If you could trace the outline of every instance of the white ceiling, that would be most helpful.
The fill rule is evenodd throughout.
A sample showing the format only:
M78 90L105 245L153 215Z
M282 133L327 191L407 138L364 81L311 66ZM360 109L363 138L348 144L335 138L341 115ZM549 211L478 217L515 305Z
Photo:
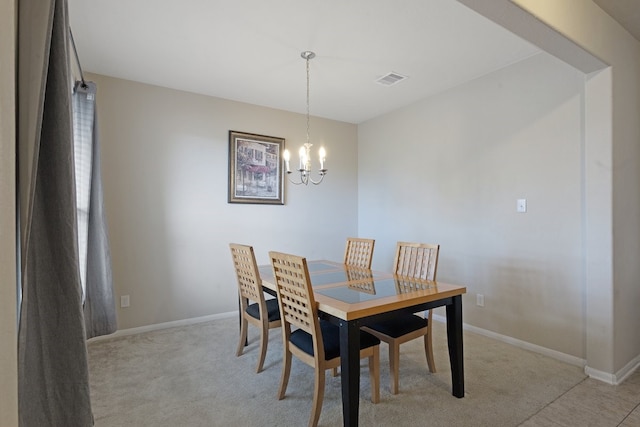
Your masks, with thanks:
M300 113L306 113L306 82L305 61L299 56L303 50L312 50L318 55L311 62L311 115L353 123L359 123L410 104L428 96L491 72L537 53L538 49L454 0L180 0L69 0L70 21L83 70L90 72ZM392 87L381 86L374 81L390 72L406 75L408 79Z

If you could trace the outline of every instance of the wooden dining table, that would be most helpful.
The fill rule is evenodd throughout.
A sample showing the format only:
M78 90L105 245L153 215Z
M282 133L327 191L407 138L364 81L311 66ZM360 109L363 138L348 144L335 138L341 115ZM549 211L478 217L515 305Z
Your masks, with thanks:
M323 260L308 261L309 273L320 317L339 326L340 334L342 400L344 426L358 426L360 373L359 351L360 327L396 316L400 313L413 313L442 306L446 307L447 334L452 383L452 394L460 399L464 396L462 297L467 287L440 282L416 279L346 265L341 263ZM275 295L276 287L271 265L259 266L263 289L270 294Z

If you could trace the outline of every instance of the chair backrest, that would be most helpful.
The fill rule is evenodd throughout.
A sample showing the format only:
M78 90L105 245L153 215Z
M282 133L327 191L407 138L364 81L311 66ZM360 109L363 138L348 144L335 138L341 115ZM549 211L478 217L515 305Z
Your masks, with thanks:
M347 239L345 251L344 262L345 264L355 266L366 268L371 268L375 239L369 239L349 237Z
M318 312L313 293L306 259L303 257L271 251L269 255L271 259L281 317L283 332L283 338L287 340L291 332L291 326L299 328L310 334L313 339L314 354L322 361L324 357L324 349L319 325Z
M231 243L230 248L233 260L237 278L239 293L242 300L247 299L261 303L265 300L261 281L254 253L253 247L239 244Z
M422 279L427 280L436 280L437 266L438 262L439 248L439 244L428 244L418 243L398 242L394 263L393 272L402 276Z

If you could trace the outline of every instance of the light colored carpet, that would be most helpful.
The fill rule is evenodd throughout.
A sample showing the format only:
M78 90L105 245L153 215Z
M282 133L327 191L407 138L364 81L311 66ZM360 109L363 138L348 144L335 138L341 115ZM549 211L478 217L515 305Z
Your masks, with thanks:
M282 347L280 330L271 330L264 372L255 375L258 349L258 337L256 328L249 328L249 343L242 357L235 356L238 334L237 318L228 318L205 323L92 342L88 344L92 403L96 427L139 426L306 426L309 417L313 390L313 370L294 358L286 398L280 401L276 398L280 375ZM388 347L381 343L381 402L375 405L370 402L370 389L366 361L361 365L360 426L518 426L586 378L583 369L466 331L464 335L465 379L465 398L459 399L451 395L451 381L444 324L434 321L434 352L438 373L428 373L421 339L401 346L400 394L391 396L389 389ZM319 426L342 426L340 377L333 378L328 371L324 401Z

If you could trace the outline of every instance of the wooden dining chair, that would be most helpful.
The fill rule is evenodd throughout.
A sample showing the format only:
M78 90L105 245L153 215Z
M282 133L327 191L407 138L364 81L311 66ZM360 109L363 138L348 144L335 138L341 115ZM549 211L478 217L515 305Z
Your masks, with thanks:
M372 261L375 239L370 239L349 237L347 239L344 258L344 264L370 269Z
M280 314L277 299L265 299L253 248L250 246L231 243L230 248L237 278L239 297L240 327L240 336L236 354L238 356L242 355L247 341L248 323L260 328L260 353L256 370L257 374L262 371L267 349L269 329L281 327Z
M390 387L392 394L397 394L399 387L399 361L400 345L418 338L423 337L426 357L429 371L435 374L436 370L433 353L432 336L432 310L428 310L425 317L413 314L402 314L391 319L375 323L362 328L388 344L389 348L390 375L391 379ZM439 246L438 244L430 244L398 242L394 262L393 273L403 277L426 280L436 280ZM397 292L409 291L405 287Z
M340 351L339 326L318 318L318 310L311 285L306 259L302 257L275 252L270 253L278 300L282 317L283 365L278 395L279 400L284 398L290 374L293 355L315 369L315 382L312 408L308 426L316 427L320 416L324 394L326 370L331 369L340 365ZM360 358L368 358L371 387L371 402L379 403L379 348L380 340L361 330L360 343Z

